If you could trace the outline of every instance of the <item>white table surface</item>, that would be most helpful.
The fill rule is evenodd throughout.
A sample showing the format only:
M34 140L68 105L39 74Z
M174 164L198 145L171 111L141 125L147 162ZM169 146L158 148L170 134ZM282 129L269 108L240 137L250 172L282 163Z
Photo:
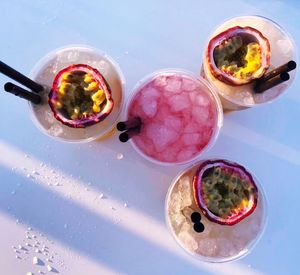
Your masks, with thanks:
M219 156L242 162L257 175L265 189L269 207L267 228L263 237L251 254L238 261L225 264L210 264L196 261L179 248L166 228L164 213L164 199L172 178L184 167L162 167L149 163L134 152L130 144L121 144L116 134L111 138L104 141L81 145L68 144L52 140L40 132L31 121L26 102L1 91L0 126L0 274L24 275L30 271L34 274L56 274L48 271L46 258L53 256L52 266L58 274L82 275L109 274L299 274L300 243L299 239L300 151L300 91L296 91L300 81L298 76L287 93L274 103L248 110L227 114L218 140L213 148L203 157ZM260 14L273 19L289 30L298 45L300 44L300 4L296 1L174 1L126 1L0 0L0 12L1 60L28 74L37 60L53 49L69 44L79 43L91 45L108 53L120 64L126 78L127 95L138 80L145 75L160 68L175 67L183 68L197 73L200 67L203 48L210 33L216 26L229 17L246 14ZM36 241L48 248L48 256L35 251ZM38 256L42 262L38 265L32 265L33 256ZM2 87L8 79L1 74L0 81ZM29 233L30 239L25 238L28 226L33 229ZM18 249L18 245L25 247L28 251ZM33 170L37 173L27 177ZM119 154L123 155L123 159L118 159ZM103 193L104 199L98 198Z

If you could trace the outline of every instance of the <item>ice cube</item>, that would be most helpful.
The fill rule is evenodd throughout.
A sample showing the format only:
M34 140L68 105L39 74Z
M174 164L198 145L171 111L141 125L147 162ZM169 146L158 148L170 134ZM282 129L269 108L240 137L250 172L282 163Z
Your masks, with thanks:
M155 86L160 88L166 86L167 84L167 77L165 76L159 76L155 78L154 83Z
M185 194L186 191L188 191L188 193L189 193L191 186L190 187L191 181L191 180L189 176L184 176L179 180L178 185L178 191L182 194L180 195Z
M188 109L191 105L191 104L188 98L185 94L178 94L180 95L175 95L170 98L169 100L169 104L171 108L172 111L177 112L182 111Z
M47 110L46 112L45 110L45 117L46 121L50 122L48 123L52 123L56 120L55 119L53 112L51 110Z
M179 241L180 240L182 242L186 249L190 250L192 252L196 251L198 249L198 245L194 238L193 238L191 234L188 233L188 231L183 231L178 234Z
M68 63L70 62L74 62L78 59L79 55L79 52L77 51L70 51L67 55L66 59L67 58Z
M140 96L137 96L135 100L130 107L130 117L137 117L141 116L142 113L143 115L142 107L143 106L139 105Z
M179 153L177 156L177 160L179 161L183 161L188 160L195 156L198 152L198 149L195 147L186 147L188 148L183 148Z
M181 78L179 78L174 76L167 78L167 85L165 87L166 90L173 93L180 92L181 85L182 83Z
M182 89L186 91L190 91L189 92L194 90L194 88L195 90L197 86L195 81L191 79L187 78L183 78L182 81Z
M234 255L236 252L236 250L232 242L225 238L217 238L216 240L215 238L216 244L216 254L222 257L228 257Z
M192 214L195 210L188 206L186 206L182 208L181 211L184 216L185 217L187 222L191 223L191 216Z
M171 215L170 217L175 231L178 232L179 232L179 231L182 227L186 220L184 216L179 212L177 213L173 213L175 214L170 213Z
M232 237L237 238L243 238L245 235L246 230L247 232L247 228L249 225L247 222L245 225L245 220L244 220L239 223L231 227L231 233Z
M157 151L161 152L162 150L166 149L167 146L173 142L178 138L178 133L171 128L157 123L150 123L146 128L146 136L150 139L151 139L155 146L157 150Z
M149 139L144 132L138 136L136 136L134 137L134 141L138 147L142 149L145 153L151 156L155 150L153 142L150 140Z
M161 154L161 158L163 161L170 162L176 162L177 156L177 150L174 150L174 147L173 147L166 150L162 153Z
M159 107L157 113L157 118L163 120L167 117L170 116L170 109L168 105L165 105L161 104L157 107Z
M49 134L53 136L60 136L63 132L63 130L61 126L56 124L52 125L48 130Z
M183 133L187 134L190 133L199 133L199 128L198 124L194 123L195 122L191 122L189 123L188 123L184 129Z
M232 240L234 246L237 251L241 251L246 248L246 244L248 241L249 240L244 238L246 237L238 239L236 239Z
M181 208L183 208L192 205L193 201L193 199L191 191L191 179L187 176L181 178L178 184L178 191L180 192L181 198Z
M181 207L181 197L179 193L172 193L171 198L170 196L169 207L169 211L173 213L178 213L180 211Z
M145 98L158 98L160 96L160 92L156 89L152 87L149 87L147 88L142 91L142 97Z
M215 254L216 248L216 243L215 239L209 238L205 238L198 241L198 251L201 255L208 256L213 256Z
M211 129L204 128L201 134L201 138L202 138L201 144L204 145L208 143L212 136L213 132L213 130Z
M194 100L195 104L196 104L200 106L207 107L210 103L210 99L208 95L202 93L197 95L196 94L195 102Z
M201 139L201 135L198 133L189 133L187 134L183 134L182 136L182 140L185 145L195 145L199 144Z
M193 117L194 120L199 124L205 126L209 117L209 109L208 109L204 107L196 106L198 107L194 107L192 111Z
M176 131L180 131L182 126L182 122L181 122L180 118L173 116L169 116L164 119L164 123L165 125L170 127L174 130Z
M249 91L244 90L243 92L236 93L234 94L234 98L236 101L241 102L247 105L255 104L255 99L253 94Z
M155 99L151 99L145 98L143 101L143 103L142 108L145 114L150 118L154 117L157 111L157 103Z
M293 47L293 46L290 40L288 39L279 39L281 40L277 40L277 42L276 42L278 47L281 51L283 55L290 57L292 55Z
M181 177L181 178L178 183L178 189L181 193L185 191L186 190L190 190L190 177L186 176L185 176Z
M183 232L185 231L190 232L192 230L190 222L188 222L186 218L184 218L184 222L182 223L180 227L180 231L184 231ZM195 241L197 242L196 238Z
M192 103L194 103L198 94L197 91L193 91L195 92L190 92L189 95L189 97Z

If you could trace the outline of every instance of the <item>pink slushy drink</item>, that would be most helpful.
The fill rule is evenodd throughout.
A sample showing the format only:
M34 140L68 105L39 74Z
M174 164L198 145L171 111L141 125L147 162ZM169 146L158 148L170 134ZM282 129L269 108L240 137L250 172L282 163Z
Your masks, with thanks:
M164 70L153 74L145 79L134 89L132 97L127 107L127 116L129 120L139 117L142 121L140 132L132 137L131 141L136 150L149 160L161 164L181 164L186 163L195 159L215 141L222 123L223 116L221 104L215 93L210 87L205 80L198 78L192 74L184 71L174 70Z

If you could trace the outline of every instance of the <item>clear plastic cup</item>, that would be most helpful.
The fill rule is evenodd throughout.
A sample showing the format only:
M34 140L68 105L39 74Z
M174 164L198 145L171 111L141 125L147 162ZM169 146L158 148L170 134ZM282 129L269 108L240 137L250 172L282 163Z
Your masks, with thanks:
M219 95L224 109L227 110L239 110L271 102L285 92L294 80L296 70L290 71L290 78L289 80L278 85L261 93L255 93L253 87L253 83L245 84L247 85L235 86L229 85L215 78L210 71L208 63L206 59L207 47L203 56L203 63L201 71L201 75L215 88ZM244 27L249 26L258 30L269 40L271 52L270 66L267 72L288 62L296 59L295 44L291 36L283 28L273 21L267 18L260 16L242 16L233 18L225 22L216 29L210 36L209 41L214 37L230 28L237 26Z
M209 98L215 112L215 120L212 126L212 132L210 137L205 146L194 155L184 160L178 161L172 161L162 160L151 154L151 148L139 145L144 142L145 133L149 128L149 123L154 123L159 128L164 126L162 121L157 121L154 119L144 121L142 116L141 118L143 122L140 133L130 139L130 142L135 150L144 158L154 163L161 165L172 165L185 164L193 161L197 159L207 150L214 145L219 133L221 127L223 123L223 112L221 103L214 89L202 78L197 76L190 72L180 69L164 69L155 72L145 77L136 84L126 105L126 120L130 118L133 108L133 103L145 87L154 81L160 81L160 79L176 76L189 79L202 87L203 91ZM160 95L165 94L159 89L164 89L163 85L162 88L158 88ZM172 142L167 146L172 147ZM159 110L159 106L157 106L157 113ZM190 108L187 112L191 112ZM205 130L201 129L204 133Z
M125 83L124 77L117 63L108 55L94 48L83 45L70 45L51 52L41 59L34 67L30 74L30 77L45 87L42 97L42 104L37 105L30 102L29 105L34 123L44 133L52 138L68 142L75 142L80 143L93 141L107 134L113 129L122 109L123 103ZM85 128L73 128L63 124L55 118L48 103L48 94L51 88L56 74L62 69L73 64L86 64L98 70L104 77L111 89L112 97L114 101L114 106L111 112L103 121Z
M262 236L266 226L267 220L267 203L265 195L261 185L255 176L251 173L258 190L258 200L257 205L253 212L236 224L232 225L224 225L213 222L207 219L200 208L196 204L193 193L193 178L199 165L206 160L203 160L185 169L172 182L166 195L165 208L166 223L172 235L181 248L198 260L218 263L231 261L239 259L251 252ZM193 222L183 214L189 212L198 211L201 215L201 221L204 226L204 231L200 233L196 233L193 228Z

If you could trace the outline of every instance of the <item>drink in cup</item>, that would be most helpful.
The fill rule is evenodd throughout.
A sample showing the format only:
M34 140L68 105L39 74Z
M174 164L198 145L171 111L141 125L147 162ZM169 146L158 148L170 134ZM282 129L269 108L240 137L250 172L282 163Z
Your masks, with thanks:
M266 222L266 201L262 188L255 177L241 165L227 160L219 159L201 161L182 172L173 182L168 192L166 199L166 217L167 223L175 239L179 244L183 248L189 253L201 260L212 262L224 262L234 260L243 256L250 252L261 236L264 230Z
M126 112L128 121L119 123L117 126L120 131L127 130L119 136L121 141L125 141L130 140L134 148L144 157L153 162L161 164L179 164L186 163L195 159L214 143L218 135L222 122L222 107L216 94L204 79L199 78L188 72L182 70L166 69L154 73L140 81L133 91L131 98L128 103Z
M242 16L227 21L220 26L211 34L204 54L203 61L202 74L218 92L224 109L231 110L238 110L270 102L282 94L291 84L295 76L295 48L293 40L287 32L274 22L266 18L258 16Z
M118 66L112 58L93 48L85 46L69 46L53 51L39 61L33 69L30 75L32 79L43 86L44 90L38 94L43 98L40 104L29 103L33 119L38 127L43 132L54 138L70 142L86 142L94 140L104 135L113 129L120 113L123 101L124 79L122 74Z

